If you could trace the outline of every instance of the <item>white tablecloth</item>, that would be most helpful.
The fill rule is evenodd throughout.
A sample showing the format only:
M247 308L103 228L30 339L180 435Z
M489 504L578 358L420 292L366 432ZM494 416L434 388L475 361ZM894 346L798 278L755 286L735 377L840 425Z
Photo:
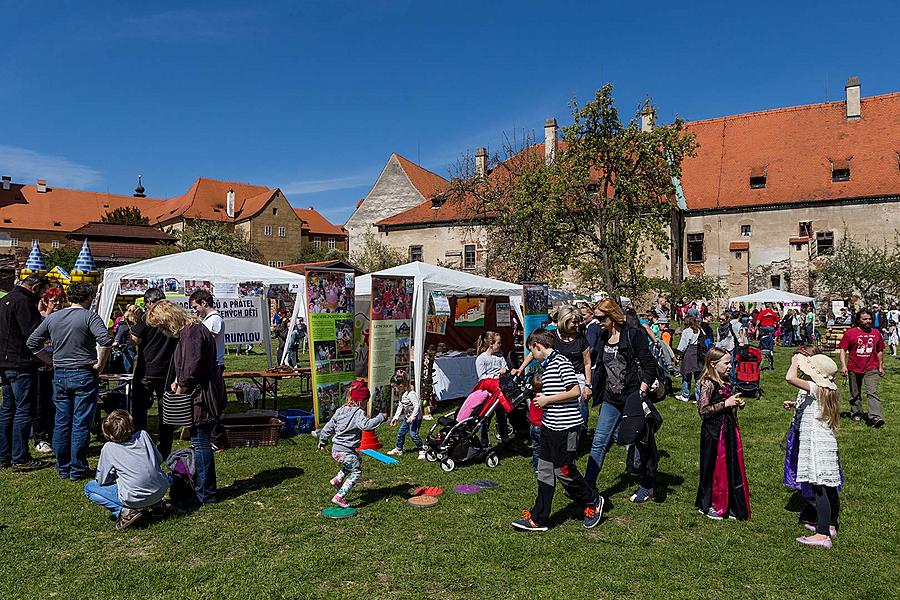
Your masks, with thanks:
M435 364L433 386L435 397L437 401L467 397L478 381L475 366L475 357L466 355L453 357L443 356L435 357Z

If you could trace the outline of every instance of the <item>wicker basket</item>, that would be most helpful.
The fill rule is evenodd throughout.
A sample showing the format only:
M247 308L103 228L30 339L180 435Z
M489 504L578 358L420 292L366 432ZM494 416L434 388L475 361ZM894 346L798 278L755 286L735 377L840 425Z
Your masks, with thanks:
M222 424L225 430L228 446L232 448L266 446L275 446L279 442L282 423L278 418L268 416L250 415L242 413L225 415L222 420Z

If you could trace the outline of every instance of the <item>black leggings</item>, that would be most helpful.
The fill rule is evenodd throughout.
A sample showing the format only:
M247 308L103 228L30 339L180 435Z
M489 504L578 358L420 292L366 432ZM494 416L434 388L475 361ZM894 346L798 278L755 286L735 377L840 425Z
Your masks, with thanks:
M815 495L817 519L816 533L824 535L830 535L830 527L831 523L837 523L840 510L840 503L836 486L832 487L817 485L813 485L812 488Z

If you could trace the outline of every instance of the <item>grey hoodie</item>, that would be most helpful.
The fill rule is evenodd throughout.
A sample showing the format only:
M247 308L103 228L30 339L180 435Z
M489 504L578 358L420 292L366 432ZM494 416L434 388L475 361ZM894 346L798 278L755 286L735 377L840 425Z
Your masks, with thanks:
M381 413L370 419L366 417L365 411L359 407L346 405L339 408L328 422L318 433L320 444L325 444L333 435L333 451L340 452L353 452L360 446L363 431L373 430L385 420L385 415Z

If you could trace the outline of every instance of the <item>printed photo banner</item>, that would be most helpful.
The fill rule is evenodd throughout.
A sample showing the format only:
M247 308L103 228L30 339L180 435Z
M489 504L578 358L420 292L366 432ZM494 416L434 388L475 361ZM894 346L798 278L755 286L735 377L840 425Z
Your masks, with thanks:
M411 322L414 282L414 277L395 277L372 275L371 313L369 359L369 386L372 391L372 397L369 406L369 413L392 410L392 398L390 380L397 369L409 370L411 341Z
M524 352L526 356L528 352L527 343L528 336L535 330L542 327L549 319L549 288L548 283L538 282L523 283L523 308L524 318L523 329L524 335L523 340L526 345Z
M306 271L306 295L309 320L308 326L315 421L316 429L324 424L343 403L348 389L355 376L354 323L354 291L355 283L353 273L339 270L312 269Z
M455 306L454 321L454 325L460 327L484 327L486 300L485 298L457 298Z
M432 291L429 298L428 313L426 317L426 333L441 335L445 335L450 309L449 300L444 291Z

